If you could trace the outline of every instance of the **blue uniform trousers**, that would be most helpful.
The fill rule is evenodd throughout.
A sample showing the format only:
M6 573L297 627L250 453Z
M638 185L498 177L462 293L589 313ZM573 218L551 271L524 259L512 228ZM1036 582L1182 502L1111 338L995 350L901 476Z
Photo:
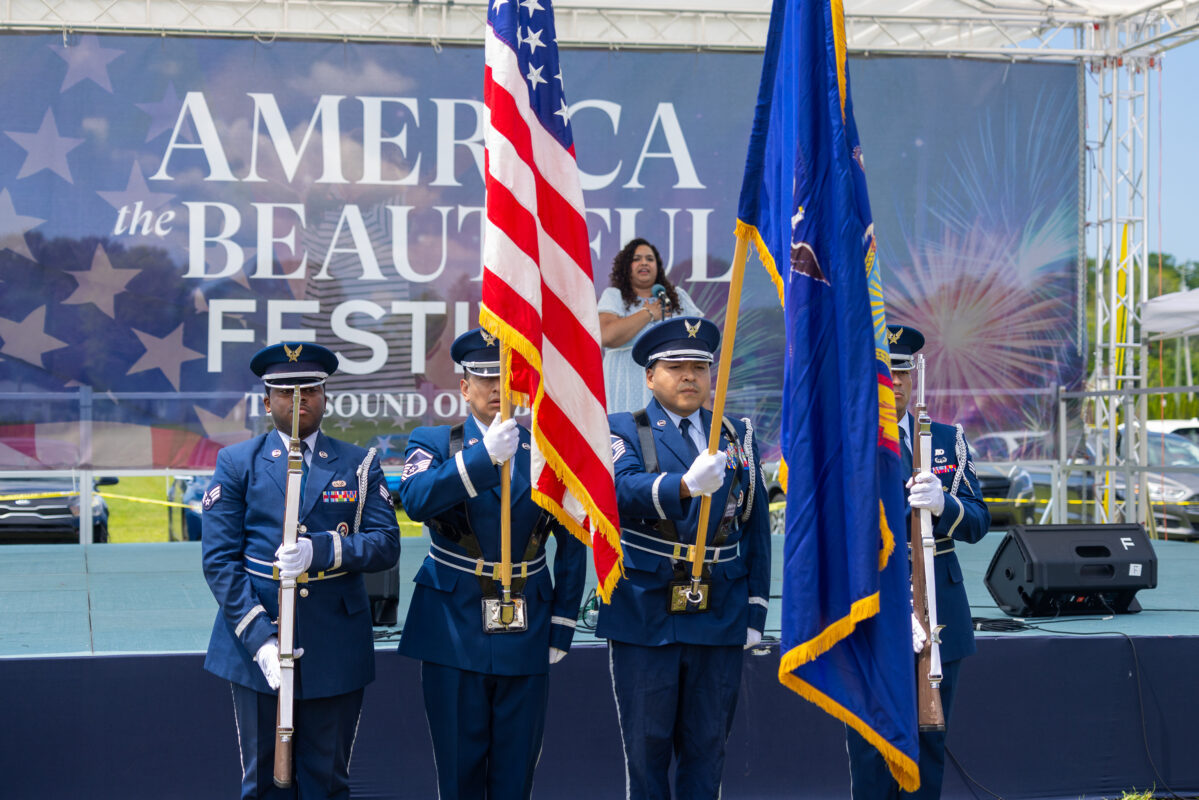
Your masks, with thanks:
M294 707L295 736L293 745L294 773L292 786L284 790L273 784L274 757L277 717L277 695L258 692L234 683L232 689L243 771L241 798L269 798L273 800L310 800L314 798L349 798L349 764L363 700L363 689L330 697L296 700Z
M719 797L727 737L732 725L741 679L743 653L741 646L682 644L643 646L613 640L609 642L610 665L626 763L626 783L630 800L670 800L669 771L672 755L677 759L674 796L682 800L715 800Z
M936 800L940 798L945 766L945 751L946 739L961 660L942 663L941 699L947 730L938 732L920 732L919 737L919 754L920 788L914 793L901 792L881 755L854 730L847 728L847 746L850 758L852 800L896 800L900 798L920 800Z
M421 673L425 705L435 758L440 800L527 800L531 795L535 768L540 757L548 696L548 674L506 676L475 672L423 661Z

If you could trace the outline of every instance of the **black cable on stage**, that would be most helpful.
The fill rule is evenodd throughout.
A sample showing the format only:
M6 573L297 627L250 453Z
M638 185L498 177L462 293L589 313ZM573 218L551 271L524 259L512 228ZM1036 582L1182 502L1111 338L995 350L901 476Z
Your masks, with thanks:
M1029 627L1060 635L1084 636L1118 635L1125 638L1130 646L1134 663L1134 672L1137 684L1137 696L1143 743L1146 757L1156 778L1170 795L1177 800L1187 800L1176 793L1161 775L1152 755L1148 738L1146 716L1143 697L1141 669L1139 658L1133 637L1125 633L1117 631L1070 631L1042 628L1038 625L1029 625ZM1064 618L1060 621L1069 621ZM1109 611L1115 612L1109 607ZM1058 620L1048 620L1052 622Z
M398 640L402 632L401 628L395 627L373 632L373 640L376 642L383 642L395 640Z
M978 795L970 784L978 787L997 800L1005 800L1001 796L992 791L974 778L967 772L954 754L953 754L947 746L944 751L964 779L968 781L967 786L973 796L977 799Z
M1031 627L1022 621L1006 618L996 618L972 617L972 626L975 631L988 632L1015 632L1027 630Z

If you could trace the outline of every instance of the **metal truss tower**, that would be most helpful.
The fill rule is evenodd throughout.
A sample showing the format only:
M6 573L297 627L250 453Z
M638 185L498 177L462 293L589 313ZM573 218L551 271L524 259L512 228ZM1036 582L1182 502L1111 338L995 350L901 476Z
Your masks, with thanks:
M1085 61L1095 100L1089 123L1095 139L1087 142L1090 188L1087 221L1095 264L1095 316L1094 367L1088 387L1098 395L1092 398L1086 426L1098 466L1123 467L1119 478L1111 469L1097 476L1098 501L1094 508L1095 521L1146 520L1147 510L1143 473L1134 473L1135 467L1146 464L1146 448L1141 426L1146 417L1146 396L1135 391L1146 387L1147 349L1140 339L1140 303L1148 299L1147 200L1148 182L1148 72L1158 66L1155 56L1119 55L1134 32L1127 20L1098 26L1093 32L1095 49L1103 53ZM1117 491L1117 484L1123 487L1139 486L1140 492Z

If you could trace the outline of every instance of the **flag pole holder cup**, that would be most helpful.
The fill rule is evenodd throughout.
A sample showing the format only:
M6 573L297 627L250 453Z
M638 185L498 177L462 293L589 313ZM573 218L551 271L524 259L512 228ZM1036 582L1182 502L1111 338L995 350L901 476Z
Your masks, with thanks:
M706 612L709 607L710 587L709 583L695 583L689 579L682 581L674 581L669 584L670 596L669 612L673 614L685 614Z
M525 598L518 594L513 594L507 603L497 597L483 597L482 602L483 631L488 634L507 633L518 633L527 631L528 627Z

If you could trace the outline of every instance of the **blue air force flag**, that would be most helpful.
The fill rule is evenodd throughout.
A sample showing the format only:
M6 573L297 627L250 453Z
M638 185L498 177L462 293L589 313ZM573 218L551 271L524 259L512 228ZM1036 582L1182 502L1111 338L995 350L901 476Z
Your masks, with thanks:
M787 494L780 681L858 731L882 753L900 786L910 791L919 784L914 662L911 646L909 569L900 537L905 529L900 460L893 391L889 373L884 310L862 156L851 105L841 0L775 0L738 213L737 236L754 243L779 292L787 328L781 436Z

